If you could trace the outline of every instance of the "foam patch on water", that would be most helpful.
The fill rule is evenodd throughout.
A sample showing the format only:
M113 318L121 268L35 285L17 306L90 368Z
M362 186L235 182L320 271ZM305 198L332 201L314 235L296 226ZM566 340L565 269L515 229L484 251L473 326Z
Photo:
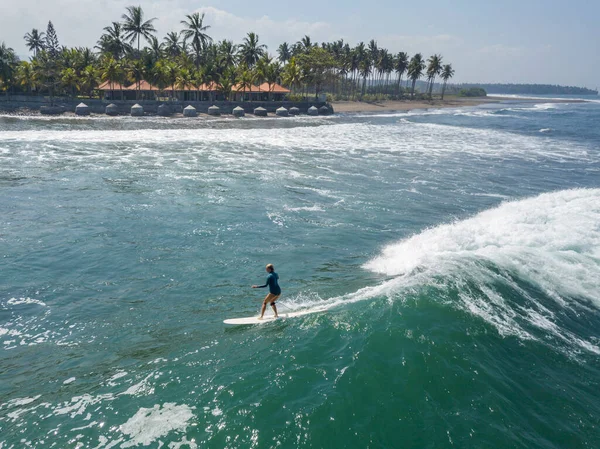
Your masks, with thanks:
M26 298L12 298L7 301L8 306L9 305L29 305L33 304L42 306L46 306L47 305L43 302L39 300L33 299L28 297Z
M114 395L110 393L94 396L87 394L73 397L70 401L63 403L55 408L54 413L56 415L68 415L72 418L81 415L87 411L88 407L108 401L114 400Z
M183 432L188 427L189 423L194 417L193 408L186 405L178 405L174 403L165 403L162 407L158 404L151 408L140 408L136 414L120 427L121 432L131 439L123 443L120 447L125 448L141 445L147 446L162 437L172 432Z
M283 208L285 211L296 212L304 211L313 212L324 212L324 210L321 206L317 205L309 206L293 207L287 206L289 205L284 205Z

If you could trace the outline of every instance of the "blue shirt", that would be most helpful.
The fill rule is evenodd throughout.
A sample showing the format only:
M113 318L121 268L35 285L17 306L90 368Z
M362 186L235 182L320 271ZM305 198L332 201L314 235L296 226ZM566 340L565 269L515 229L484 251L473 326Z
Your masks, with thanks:
M266 284L261 286L258 286L258 288L264 288L268 286L269 288L269 292L272 294L276 295L280 295L281 293L281 289L279 285L278 286L278 281L279 277L277 273L273 272L271 272L267 277Z

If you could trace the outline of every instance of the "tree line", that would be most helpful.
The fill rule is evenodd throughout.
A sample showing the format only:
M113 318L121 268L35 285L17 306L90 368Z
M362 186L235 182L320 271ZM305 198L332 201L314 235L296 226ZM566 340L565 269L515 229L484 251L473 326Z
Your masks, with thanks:
M342 40L317 44L308 35L293 44L285 42L278 46L276 56L271 55L256 33L250 31L239 45L228 39L215 42L208 33L211 26L205 23L205 15L196 12L185 16L181 30L169 32L161 41L156 37L155 18L146 19L141 6L129 6L120 19L105 27L94 48L61 46L55 28L50 20L45 32L33 29L23 37L32 55L29 61L20 61L13 49L0 42L0 90L39 95L87 96L91 98L101 83L107 82L112 86L136 86L138 96L142 79L169 95L175 95L174 89L198 89L204 85L213 85L228 100L234 86L245 94L252 86L266 83L270 86L281 84L291 89L291 100L325 93L334 100L370 100L432 97L435 82L439 77L443 82L441 93L442 100L449 79L454 76L452 64L443 64L442 55L434 54L426 60L420 52L411 56L405 52L394 54L379 46L375 40L352 47ZM415 84L422 78L426 79L426 88L420 93Z
M598 90L594 90L582 87L540 84L461 84L457 87L466 88L479 87L485 89L488 93L497 94L509 94L532 95L598 95Z

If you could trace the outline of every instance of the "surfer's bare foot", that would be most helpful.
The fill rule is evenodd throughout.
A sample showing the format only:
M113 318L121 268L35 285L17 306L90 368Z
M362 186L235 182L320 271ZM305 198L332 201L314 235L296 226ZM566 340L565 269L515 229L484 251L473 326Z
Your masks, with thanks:
M264 318L261 316L256 319L261 320Z

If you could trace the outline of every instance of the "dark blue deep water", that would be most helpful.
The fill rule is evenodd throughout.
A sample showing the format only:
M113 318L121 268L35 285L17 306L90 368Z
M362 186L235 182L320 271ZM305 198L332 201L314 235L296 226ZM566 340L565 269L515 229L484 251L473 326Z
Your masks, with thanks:
M488 448L600 448L600 103L536 103L517 100L473 108L291 119L177 119L0 117L0 448ZM226 327L223 319L257 314L264 292L249 287L264 282L266 263L274 263L282 285L280 312L326 307L328 311L251 327Z

